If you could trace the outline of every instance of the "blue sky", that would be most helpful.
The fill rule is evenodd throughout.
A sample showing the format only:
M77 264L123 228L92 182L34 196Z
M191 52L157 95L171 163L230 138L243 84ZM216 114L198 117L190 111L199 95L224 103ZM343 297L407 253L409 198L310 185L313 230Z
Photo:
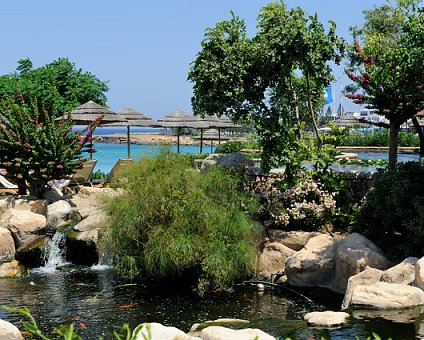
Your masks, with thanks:
M23 0L19 1L4 1L0 6L2 17L0 28L2 44L0 56L0 74L14 72L19 59L29 57L37 68L61 57L67 57L79 68L91 72L102 80L109 81L108 104L112 110L118 110L126 106L130 106L154 118L158 118L178 108L191 113L192 86L187 80L187 74L190 63L199 51L205 28L214 26L216 22L230 18L230 9L246 21L250 36L254 35L257 15L261 7L270 1L260 0L159 0L153 1L131 0L114 1L108 0L65 1L49 0ZM321 22L331 20L336 21L338 34L350 41L348 30L349 26L363 23L362 10L383 4L384 0L367 1L363 0L286 0L288 7L300 6L310 14L317 12ZM347 81L342 77L333 96L338 105L340 84ZM343 98L344 109L351 110L356 107ZM341 67L335 70L335 77L340 78L343 73Z

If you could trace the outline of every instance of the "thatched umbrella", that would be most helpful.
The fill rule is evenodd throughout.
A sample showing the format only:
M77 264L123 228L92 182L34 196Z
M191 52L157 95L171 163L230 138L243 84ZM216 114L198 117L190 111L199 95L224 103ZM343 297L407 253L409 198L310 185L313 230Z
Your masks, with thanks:
M56 118L56 121L66 120L70 117L75 125L86 125L90 124L95 120L101 118L100 124L104 124L118 122L125 122L126 119L104 107L92 101L89 101L75 108L70 112L65 114L60 117ZM92 158L92 154L90 151L90 158Z
M200 120L199 118L191 116L179 109L165 116L157 121L158 125L159 126L167 128L172 128L176 129L177 135L177 152L180 153L180 133L182 128L192 128L201 129L208 128L208 125Z
M210 153L212 153L213 143L213 141L218 140L227 140L231 138L220 136L219 131L216 129L209 129L199 136L195 136L194 138L196 139L207 140L211 141L210 146Z
M337 125L339 127L368 127L372 124L360 122L359 119L352 114L346 114L348 115L343 115L341 116L337 119L332 122Z
M127 141L128 159L130 159L130 147L131 143L130 136L130 127L133 126L149 127L153 127L157 126L157 123L147 116L140 112L138 112L133 109L129 107L126 107L118 111L118 115L126 119L126 122L119 122L107 124L105 126L127 126Z

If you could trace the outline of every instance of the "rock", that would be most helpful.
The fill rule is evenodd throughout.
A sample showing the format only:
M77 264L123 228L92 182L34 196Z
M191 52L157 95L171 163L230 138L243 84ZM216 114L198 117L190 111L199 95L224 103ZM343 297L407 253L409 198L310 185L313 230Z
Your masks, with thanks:
M295 251L301 250L306 244L310 238L320 235L322 233L315 232L293 231L286 231L275 229L270 229L268 232L270 242L278 242Z
M17 261L13 259L13 261L0 264L0 278L9 277L20 277L26 275L26 268Z
M424 305L424 292L419 288L406 285L388 283L384 282L378 282L371 285L359 285L354 289L350 305L361 306L369 306L384 309L406 308L416 306Z
M79 188L78 196L89 196L92 198L93 196L97 198L108 197L116 197L120 195L124 192L123 189L104 188L100 188L87 186L83 186Z
M391 283L396 283L400 284L409 285L413 283L415 279L415 266L419 258L413 257L409 257L397 265L388 269L382 273L381 281Z
M99 231L96 227L96 229L93 229L86 231L81 232L77 235L76 239L82 241L89 241L93 242L97 244L99 237Z
M356 319L363 319L367 320L381 318L379 319L384 319L398 323L412 323L417 320L424 311L424 306L414 306L416 307L397 309L358 309L356 308L352 310L352 317Z
M56 202L62 199L63 197L63 193L58 188L54 187L49 187L48 189L43 192L41 196L42 198L47 200L49 204Z
M0 216L10 209L14 209L18 211L27 211L43 215L46 215L48 203L47 200L41 200L36 197L28 196L12 196L8 196L0 197Z
M144 325L138 333L135 338L135 340L143 340L147 339L154 340L196 340L196 339L201 340L198 338L192 337L186 334L182 331L174 327L168 327L163 325L159 323L149 323ZM148 329L150 330L151 337L148 337ZM134 331L133 334L134 336Z
M368 267L385 270L389 266L389 262L384 256L379 248L373 243L365 237L359 234L354 233L341 240L338 244L336 249L335 268L335 276L332 290L343 294L346 289L349 278L359 273Z
M424 290L424 257L422 257L416 262L415 267L415 285L420 288Z
M96 209L98 204L96 200L90 199L89 197L85 196L84 197L77 195L75 195L71 198L66 200L70 205L73 210L78 212L81 217L84 218L88 217L93 210Z
M189 331L189 333L193 332L197 332L207 327L212 326L234 325L248 324L249 322L248 320L240 319L224 318L220 318L220 319L205 321L205 322L193 324Z
M10 230L15 242L15 246L19 251L19 247L23 247L27 244L34 241L38 234L45 228L46 224L46 219L44 215L39 214L28 211L23 210L21 211L13 209L10 209L0 217L0 225Z
M230 155L216 154L212 154L203 160L201 167L201 171L207 170L208 167L215 165L219 165L227 168L238 173L243 173L246 168L254 165L254 161L240 153L241 152L237 152Z
M70 204L67 201L61 200L58 201L49 205L47 209L47 225L51 228L55 230L56 228L61 226L65 224L68 219L72 209Z
M265 276L272 276L272 275L282 271L285 269L285 262L287 258L295 253L295 251L282 244L277 242L275 242L266 244L259 258L259 269L262 273L266 273Z
M105 212L99 209L98 209L94 211L89 215L89 216L74 226L74 230L83 232L84 231L89 231L89 230L102 228L107 223L108 219L108 217Z
M0 319L0 340L20 340L24 339L21 334L18 328L12 324L4 320Z
M14 259L15 255L15 245L11 233L8 229L1 227L0 228L0 263L2 262L6 262L11 261Z
M312 312L308 313L304 316L304 320L309 324L314 326L327 327L332 327L339 326L345 324L350 316L349 314L344 312L325 311L323 312Z
M275 340L274 337L258 329L254 329L250 328L245 329L235 330L219 326L212 326L206 328L201 331L200 338L203 340L245 340L249 339L262 340Z
M334 275L335 257L335 251L338 240L330 236L323 234L310 238L304 248L291 256L286 260L285 269L288 281L291 285L301 287L310 287L314 286L327 287Z
M351 302L353 292L355 288L359 285L368 285L373 284L380 281L383 272L380 270L372 268L367 268L367 269L358 274L353 276L349 278L347 287L342 304L341 309L343 310L348 308Z

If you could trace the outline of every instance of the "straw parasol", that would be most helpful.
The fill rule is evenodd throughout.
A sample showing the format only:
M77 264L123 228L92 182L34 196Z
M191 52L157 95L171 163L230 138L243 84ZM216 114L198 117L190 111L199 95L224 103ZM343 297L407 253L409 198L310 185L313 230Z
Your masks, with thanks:
M157 123L147 116L140 112L136 111L132 108L126 107L117 112L118 115L126 119L126 121L122 122L117 122L104 125L107 126L127 126L127 141L128 159L130 159L130 147L131 143L130 134L130 126L152 127L157 126Z
M210 146L210 153L212 153L213 143L213 141L218 140L227 140L231 138L227 137L224 137L220 136L219 131L216 129L209 129L199 136L195 136L194 139L208 140L211 141Z
M104 124L118 122L124 122L127 120L125 118L96 103L93 101L89 101L75 108L70 112L63 115L55 119L57 121L67 120L70 116L75 125L87 125L92 123L96 119L102 116L100 124ZM92 158L92 154L90 151L90 158Z
M210 116L206 116L202 118L201 117L201 121L207 124L208 128L212 128L217 129L218 135L218 145L222 144L221 143L221 129L232 129L241 128L242 126L238 124L233 123L228 117L224 116L218 117L214 115Z
M192 128L201 129L208 128L208 125L204 122L202 122L199 118L189 115L183 111L179 109L166 115L162 118L157 120L158 126L168 128L172 128L176 129L177 133L177 152L180 153L180 133L182 128Z
M343 115L341 116L337 119L333 121L333 123L340 127L368 127L372 124L360 122L357 117L356 117L352 114L346 114L348 115Z

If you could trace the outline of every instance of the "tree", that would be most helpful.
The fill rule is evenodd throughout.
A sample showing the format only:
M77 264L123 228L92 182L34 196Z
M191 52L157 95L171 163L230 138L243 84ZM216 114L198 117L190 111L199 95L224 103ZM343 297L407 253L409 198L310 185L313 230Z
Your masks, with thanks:
M41 105L34 100L30 103L26 102L22 95L18 95L17 99L2 100L0 104L0 168L5 169L8 178L17 183L19 194L25 194L28 188L31 195L38 196L45 190L47 181L54 179L69 178L75 169L82 167L82 153L90 149L93 131L100 120L94 121L87 129L87 133L84 137L81 132L72 132L73 122L69 119L59 123L54 120L58 113L55 106L49 111L43 109Z
M46 109L55 106L59 115L62 114L71 107L75 107L88 101L92 100L102 105L106 105L106 97L104 93L108 91L107 83L100 80L90 72L83 72L82 69L77 69L74 64L66 58L61 58L47 65L34 69L30 59L23 59L18 61L17 72L0 76L0 99L15 98L17 94L21 95L28 102L34 99L43 104Z
M365 12L365 23L362 29L353 28L355 40L350 57L351 64L347 72L353 84L346 89L350 92L346 95L355 103L362 104L369 108L376 109L376 112L389 120L390 137L389 148L389 168L395 168L397 160L398 133L401 125L411 118L424 107L424 10L415 6L420 2L413 0L397 0L397 7L386 5Z
M340 62L344 44L335 34L335 24L330 22L330 28L327 33L315 14L308 17L301 8L288 10L283 1L270 3L262 8L258 18L258 31L255 37L248 39L244 21L232 14L231 20L220 22L213 28L208 28L201 43L202 49L192 63L188 78L194 83L193 110L195 114L224 114L236 120L243 119L253 120L263 148L262 161L265 170L275 165L285 164L289 173L300 166L300 162L295 160L299 153L302 122L309 121L312 125L320 142L316 124L314 107L323 103L323 88L329 85L331 78L331 70L328 61Z

